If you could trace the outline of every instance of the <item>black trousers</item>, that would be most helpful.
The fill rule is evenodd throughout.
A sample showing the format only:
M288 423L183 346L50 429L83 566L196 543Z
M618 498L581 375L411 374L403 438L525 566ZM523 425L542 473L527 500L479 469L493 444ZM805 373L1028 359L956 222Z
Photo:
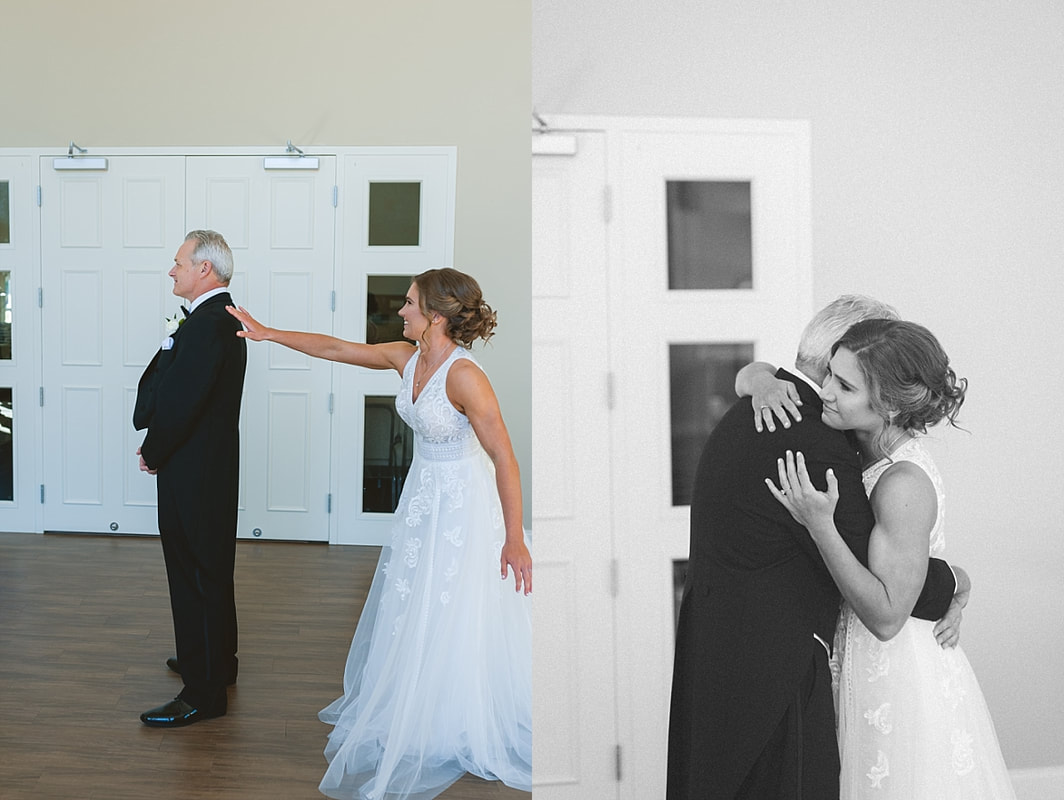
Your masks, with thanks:
M235 563L235 538L224 547L216 563L205 565L198 560L181 531L163 529L161 537L168 580L177 654L185 687L178 696L196 708L224 712L226 708L226 685L235 680L237 668L237 629L233 575Z
M839 800L840 759L836 734L830 670L825 648L817 646L793 701L735 796L740 800Z

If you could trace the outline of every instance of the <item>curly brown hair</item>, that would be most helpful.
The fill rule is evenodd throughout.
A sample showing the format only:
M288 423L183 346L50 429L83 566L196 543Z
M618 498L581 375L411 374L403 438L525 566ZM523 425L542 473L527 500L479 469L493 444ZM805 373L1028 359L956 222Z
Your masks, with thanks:
M926 328L918 324L899 320L869 319L854 324L832 348L832 355L841 347L853 353L869 387L872 408L883 418L883 428L872 441L878 455L884 455L883 439L891 422L907 431L926 432L927 428L945 420L953 427L957 427L956 418L966 396L967 379L958 377L950 365L947 355L934 335Z
M474 278L452 268L441 268L426 271L414 277L413 282L418 288L420 309L427 317L436 312L447 320L447 333L452 340L469 348L478 339L488 340L494 335L493 330L496 326L496 313L483 299L481 289Z

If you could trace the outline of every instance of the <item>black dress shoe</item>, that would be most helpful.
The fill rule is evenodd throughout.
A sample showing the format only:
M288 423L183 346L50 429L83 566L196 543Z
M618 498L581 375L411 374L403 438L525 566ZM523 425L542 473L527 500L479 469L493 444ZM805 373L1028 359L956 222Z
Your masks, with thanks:
M186 726L202 720L223 716L226 712L225 707L211 711L195 708L180 698L176 698L161 706L142 713L139 718L146 725L154 727L177 727Z
M179 674L181 673L180 665L177 658L171 657L166 659L166 666L172 671ZM226 685L231 686L236 683L236 678L235 674L227 678Z

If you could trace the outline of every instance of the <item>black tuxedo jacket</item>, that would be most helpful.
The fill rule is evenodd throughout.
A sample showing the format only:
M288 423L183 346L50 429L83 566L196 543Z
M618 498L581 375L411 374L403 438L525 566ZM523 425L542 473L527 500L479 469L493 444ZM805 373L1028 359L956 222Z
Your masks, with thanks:
M858 558L867 565L868 540L875 520L862 484L860 460L846 435L825 425L820 418L821 400L807 383L780 369L776 376L795 382L802 397L802 422L771 432L756 433L749 397L738 401L715 427L704 449L697 470L691 509L690 561L678 624L670 721L668 798L732 798L791 702L819 644L814 633L831 645L841 597L811 537L771 495L763 480L778 481L777 460L787 449L803 452L813 483L825 491L825 471L831 467L838 479L840 496L835 515L836 526ZM948 609L956 584L946 563L933 559L914 616L938 620Z
M224 309L233 302L227 291L207 299L192 312L173 335L173 347L157 352L140 379L133 418L135 430L148 429L140 449L147 466L157 470L160 531L181 531L198 560L208 569L232 549L236 530L238 495L239 441L238 425L246 363L246 340L236 336L241 324Z

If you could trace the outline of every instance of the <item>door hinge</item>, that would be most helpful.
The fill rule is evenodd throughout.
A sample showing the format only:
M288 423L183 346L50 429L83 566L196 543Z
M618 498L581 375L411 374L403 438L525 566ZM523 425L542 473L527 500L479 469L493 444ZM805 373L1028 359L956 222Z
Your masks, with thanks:
M37 185L36 190L36 196L37 206L40 207L42 206L42 187L39 185Z
M327 493L327 513L331 513L332 497L331 493Z
M603 210L604 222L608 224L612 221L612 190L611 186L607 185L603 189Z
M611 371L606 373L606 401L608 410L613 410L615 406L615 386L614 373Z
M40 503L44 505L45 499L45 485L41 483L40 488Z
M331 415L334 411L334 394L330 392L328 402L328 413Z
M615 745L615 771L616 779L619 783L622 779L622 749L620 744Z
M610 595L615 598L619 595L619 565L618 560L615 558L610 561Z
M336 312L336 293L333 289L330 294L330 305L331 311Z
M332 188L332 204L334 208L338 208L338 186L334 185Z
M43 408L44 406L44 390L42 385L39 389L39 406Z
M38 307L43 309L43 287L38 287Z

